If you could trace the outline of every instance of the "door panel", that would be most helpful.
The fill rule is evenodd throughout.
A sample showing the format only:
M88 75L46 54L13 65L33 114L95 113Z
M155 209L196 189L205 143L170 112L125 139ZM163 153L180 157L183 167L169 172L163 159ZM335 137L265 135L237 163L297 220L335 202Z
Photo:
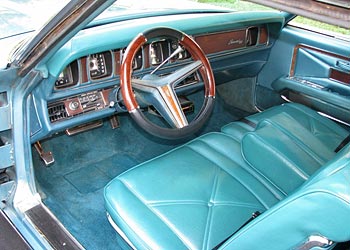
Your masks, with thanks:
M350 42L332 37L293 27L286 27L282 31L280 36L271 52L268 65L262 71L258 78L258 84L267 88L272 89L291 101L305 104L319 111L350 124Z

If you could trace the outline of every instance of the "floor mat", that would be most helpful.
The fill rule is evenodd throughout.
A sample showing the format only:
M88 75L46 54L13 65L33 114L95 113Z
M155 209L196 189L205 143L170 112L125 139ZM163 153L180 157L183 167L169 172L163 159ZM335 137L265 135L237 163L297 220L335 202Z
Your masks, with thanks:
M64 176L66 180L68 180L80 193L85 194L96 191L99 189L104 187L110 180L106 175L93 165L89 165L89 166L82 168L79 169L71 173Z
M103 189L109 180L139 163L147 160L165 152L192 138L184 140L170 141L157 138L146 133L135 124L128 114L120 115L120 128L112 130L109 124L106 120L103 127L69 137L64 134L60 134L41 142L44 148L53 152L56 162L50 167L45 167L39 158L37 153L33 151L33 159L38 187L42 195L44 202L63 224L87 250L108 249L119 249L115 231L108 222L104 206ZM222 105L220 98L217 98L214 112L204 128L193 137L211 131L219 131L222 125L241 118L241 112L236 116Z

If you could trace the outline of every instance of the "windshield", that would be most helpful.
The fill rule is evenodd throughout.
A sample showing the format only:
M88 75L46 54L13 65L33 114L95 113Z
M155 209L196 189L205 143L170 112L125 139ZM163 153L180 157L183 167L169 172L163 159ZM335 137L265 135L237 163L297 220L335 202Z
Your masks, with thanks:
M60 10L70 1L68 0L0 0L0 26L1 30L0 39L1 39L37 30L41 27ZM118 0L107 10L96 19L100 20L109 17L116 16L116 12L122 12L126 14L131 10L135 11L136 10L140 12L151 11L157 9L196 9L211 8L214 6L200 3L194 0L134 0Z
M44 25L44 23L52 17L67 4L70 0L59 0L61 1L53 0L0 0L0 18L1 38L4 38L33 31L39 28Z

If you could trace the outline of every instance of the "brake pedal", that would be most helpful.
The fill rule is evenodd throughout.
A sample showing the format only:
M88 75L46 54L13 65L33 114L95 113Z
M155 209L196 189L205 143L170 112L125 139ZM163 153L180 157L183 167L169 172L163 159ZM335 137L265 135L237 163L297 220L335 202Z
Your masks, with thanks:
M117 115L114 115L109 118L109 119L112 129L115 129L120 127L120 123Z
M51 151L44 151L44 150L40 142L38 140L34 145L34 146L38 153L40 157L43 161L44 163L47 167L54 163L55 160L54 159L53 155Z

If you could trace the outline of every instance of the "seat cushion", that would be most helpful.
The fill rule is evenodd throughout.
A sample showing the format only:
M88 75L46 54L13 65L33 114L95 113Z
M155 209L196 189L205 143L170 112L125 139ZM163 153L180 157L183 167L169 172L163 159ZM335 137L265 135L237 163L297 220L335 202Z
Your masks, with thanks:
M319 152L322 147L326 147L332 153L337 147L349 134L349 132L334 122L323 116L322 116L315 111L303 105L294 103L287 103L282 105L271 108L262 112L247 117L246 120L247 120L256 126L254 127L248 125L241 122L233 122L223 127L222 132L229 134L236 138L240 139L244 136L246 132L254 131L256 127L259 127L259 124L267 120L284 129L284 132L289 132L289 135L304 143L308 143L312 139L314 143L317 139L316 143L309 148L314 152ZM328 160L335 155L328 155L324 160ZM322 143L318 146L317 143ZM238 126L241 129L237 129Z
M241 156L241 144L225 134L217 133L210 133L187 144L148 162L144 163L112 180L105 189L105 196L106 208L112 219L127 236L137 249L211 249L239 228L256 211L263 212L281 199L246 169L249 168Z
M303 106L292 104L286 104L249 117L250 123L237 122L229 124L222 129L223 133L213 133L207 134L156 158L141 164L117 177L106 186L104 195L106 209L116 229L135 249L211 249L221 242L238 229L257 211L264 212L263 218L278 210L281 204L298 190L312 176L318 171L326 174L318 174L318 176L328 176L327 170L321 168L335 156L334 149L349 134L343 128ZM289 242L292 245L296 238L300 244L314 228L294 236ZM270 216L276 219L268 225L271 232L278 234L272 225L278 225L277 216ZM247 240L245 249L256 249L257 243ZM222 247L236 246L230 241ZM295 225L294 220L286 215L287 219ZM321 203L326 205L325 198L321 198ZM313 216L322 221L320 216ZM296 209L296 217L300 215ZM251 235L253 231L246 235Z
M309 236L321 236L334 242L345 242L350 240L350 232L349 228L350 218L350 145L347 146L312 176L299 188L292 193L286 198L268 210L239 232L226 241L220 249L236 249L237 245L239 250L264 249L274 250L289 249L308 249L312 246L301 248L301 245L307 240ZM334 245L329 248L314 247L311 249L333 249Z
M283 105L274 107L263 112L252 115L246 118L247 122L233 122L223 127L222 131L240 142L241 140L243 157L247 162L255 171L278 189L283 195L287 195L292 192L302 184L313 174L336 155L335 150L342 140L348 136L349 132L344 129L340 126L327 118L322 116L313 110L299 104L289 103Z

